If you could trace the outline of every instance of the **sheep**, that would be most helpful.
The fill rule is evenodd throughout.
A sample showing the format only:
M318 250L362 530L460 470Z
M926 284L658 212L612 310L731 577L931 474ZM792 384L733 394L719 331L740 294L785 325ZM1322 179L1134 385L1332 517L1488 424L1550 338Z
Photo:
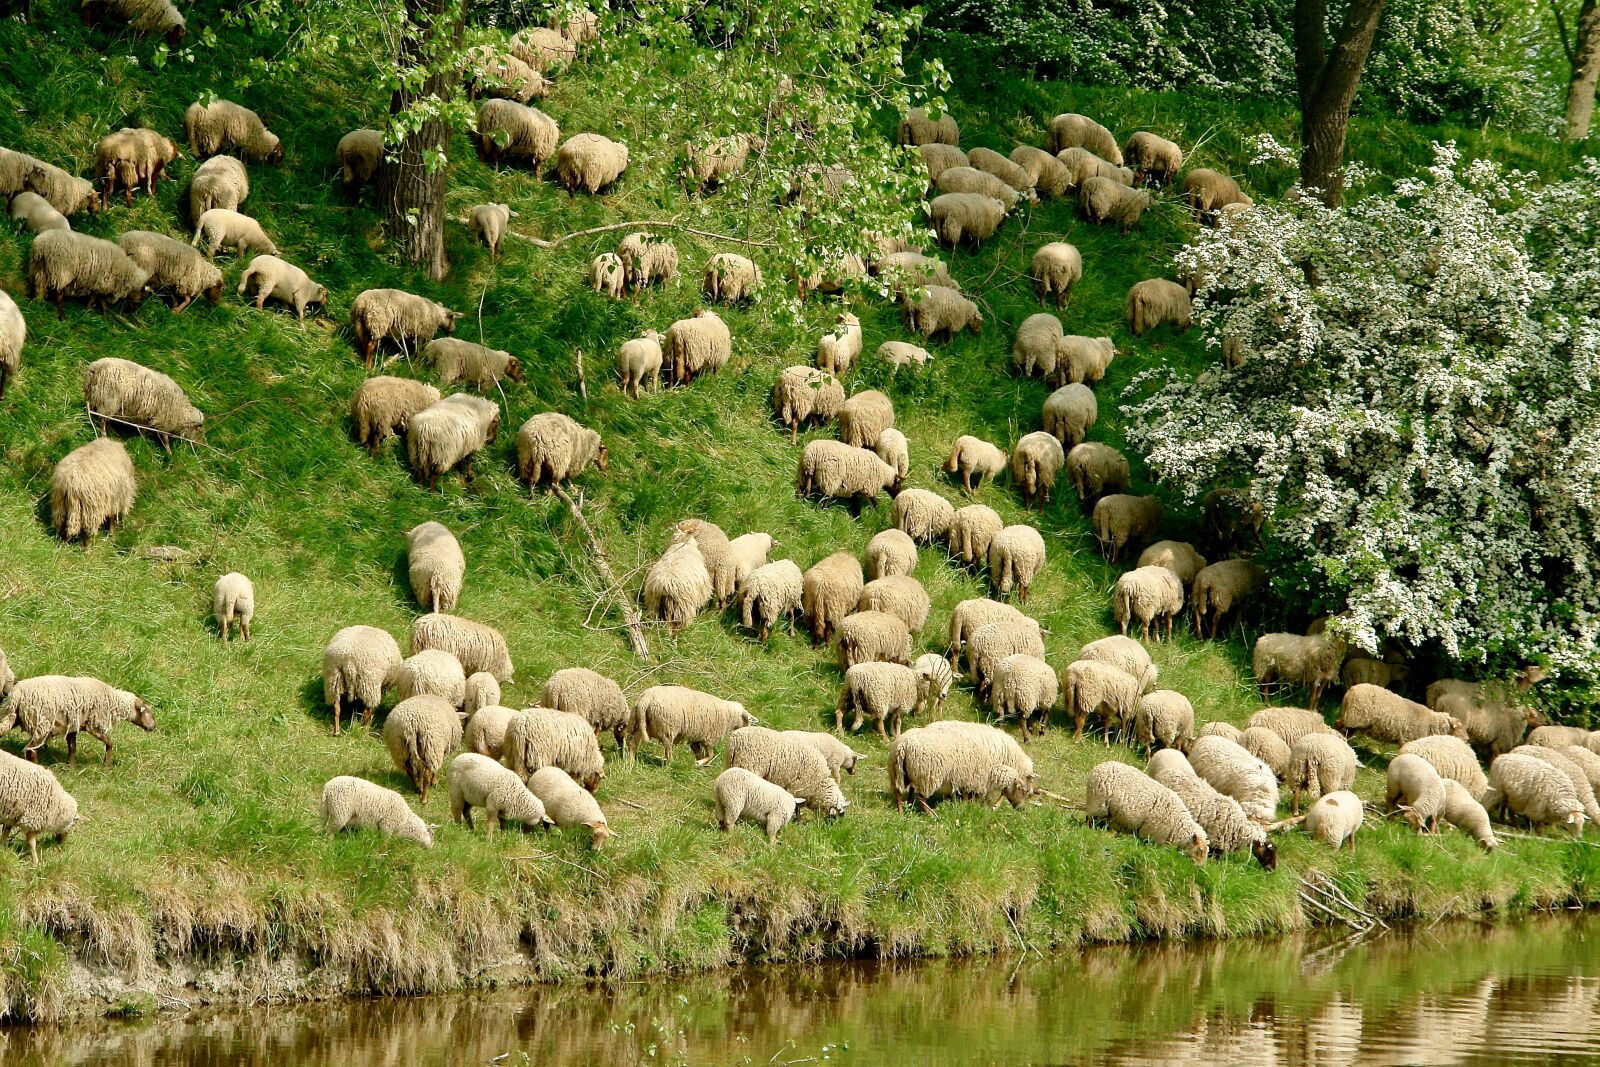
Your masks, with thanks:
M879 434L876 442L872 447L876 455L895 471L895 478L890 488L894 492L898 492L909 472L910 466L909 444L902 432L893 428L885 428Z
M1458 782L1447 778L1443 780L1444 797L1438 814L1441 819L1467 833L1487 852L1492 852L1499 843L1492 830L1489 815L1482 805Z
M990 149L979 147L968 151L969 168L995 177L1016 193L1031 197L1034 192L1035 181L1028 169L1004 155Z
M536 175L556 152L561 130L555 120L541 110L508 99L489 99L480 106L472 136L480 159L498 169L503 162L528 165Z
M583 715L541 707L526 708L510 719L503 734L501 760L526 782L534 772L549 766L560 767L592 794L605 776L604 761L595 730Z
M576 48L600 40L600 22L598 14L585 8L565 8L550 11L547 22L549 27L557 31Z
M383 835L409 840L425 848L431 848L433 843L432 830L409 806L399 793L355 776L337 776L325 783L321 798L320 813L324 832L331 835L350 829L371 829Z
M792 629L796 612L801 609L804 595L804 578L797 565L789 560L780 560L756 568L743 583L740 592L741 614L744 626L757 630L757 639L764 643L768 640L773 623L787 615Z
M934 197L929 206L931 228L943 243L954 248L965 242L976 246L996 232L1005 219L1007 212L1007 202L976 192L946 192ZM951 170L941 174L941 181L950 178Z
M1533 729L1528 736L1528 744L1544 747L1563 748L1572 745L1586 745L1594 732L1578 727L1544 725Z
M893 511L893 527L909 536L915 542L925 544L947 535L956 513L954 507L939 494L924 489L905 489L895 497Z
M1600 806L1597 802L1594 789L1585 767L1562 750L1529 744L1520 746L1512 750L1513 754L1531 756L1554 766L1570 780L1581 805L1586 819L1591 823L1600 823Z
M440 476L459 467L468 486L474 482L473 460L476 454L495 439L499 426L499 408L485 398L454 393L409 418L406 430L407 457L416 475L430 492L435 488Z
M71 230L67 217L57 210L43 197L31 191L24 191L16 194L10 202L9 215L13 222L21 223L30 233L37 234L52 230Z
M1468 791L1475 800L1481 798L1487 787L1487 778L1468 741L1449 734L1423 736L1400 746L1400 753L1417 755L1431 763L1443 778L1456 781Z
M83 732L101 741L105 748L102 767L109 770L113 761L112 727L119 722L129 722L149 733L156 728L150 704L134 694L114 687L96 678L47 675L23 679L13 686L0 713L0 736L18 727L29 735L22 752L29 762L38 763L38 752L51 737L65 735L69 764L75 764L78 733Z
M1192 322L1192 304L1188 291L1180 284L1164 279L1147 279L1137 283L1129 289L1126 306L1127 323L1136 337L1165 324L1172 324L1180 331L1188 329Z
M1018 328L1012 349L1012 360L1014 368L1024 377L1033 377L1036 371L1042 376L1049 376L1055 371L1058 352L1063 336L1063 328L1058 317L1049 313L1036 313L1028 317Z
M634 232L626 236L616 247L615 253L623 263L625 280L628 290L635 292L654 284L666 285L678 274L679 256L675 245L649 232Z
M936 142L929 142L917 147L930 183L936 182L941 173L949 168L969 166L968 156L959 147Z
M1341 683L1347 688L1359 684L1374 684L1393 689L1406 677L1409 668L1404 664L1390 663L1369 657L1356 656L1346 659L1341 670Z
M445 651L434 649L419 652L404 661L396 685L396 697L400 702L418 695L432 695L442 698L458 709L464 704L466 674L456 657Z
M1148 131L1137 131L1125 143L1122 150L1122 160L1139 175L1141 181L1154 185L1163 185L1181 170L1183 155L1177 144Z
M398 644L390 634L375 627L359 625L341 629L333 635L325 649L322 668L324 700L332 709L334 736L340 736L343 705L350 703L353 723L355 704L362 707L364 727L370 728L374 711L381 705L385 690L396 685L403 665L403 658Z
M912 669L917 679L917 701L914 713L924 715L930 718L937 717L953 683L953 671L943 656L937 653L927 653L913 662Z
M1215 222L1226 208L1235 205L1251 206L1254 202L1241 191L1239 185L1234 179L1209 168L1195 168L1185 176L1183 195L1198 220Z
M842 619L838 625L838 656L841 670L860 663L877 661L909 665L911 648L911 632L905 621L898 616L878 611L855 611Z
M881 433L893 425L894 415L892 403L887 395L877 390L866 390L848 398L840 408L838 414L840 440L849 445L862 448L874 448Z
M1093 506L1102 496L1123 494L1129 486L1130 470L1126 457L1115 448L1096 442L1083 442L1067 452L1065 466L1081 504Z
M0 699L4 698L17 681L14 671L9 667L4 651L0 649Z
M949 660L952 667L956 666L971 639L978 631L992 623L1005 622L1016 623L1039 632L1039 624L1012 605L984 598L974 598L959 602L951 613L948 631L949 643ZM1042 636L1033 647L1040 649L1039 654L1043 658ZM975 661L969 653L968 662L969 671L973 670Z
M1204 567L1193 580L1190 599L1196 637L1217 638L1224 618L1232 612L1242 609L1266 580L1265 571L1255 563L1242 559L1229 559Z
M845 730L845 719L848 713L854 711L854 721L849 728L852 732L859 731L866 716L875 718L880 736L887 744L890 730L896 737L900 734L903 717L915 713L919 703L919 678L911 668L898 663L882 662L860 662L846 669L843 687L835 711L835 730L842 735Z
M1032 526L1012 525L1004 528L991 539L988 551L988 562L991 584L997 596L1007 596L1015 585L1020 603L1026 604L1032 582L1042 569L1045 561L1045 546L1042 538Z
M993 509L981 504L973 504L954 511L946 533L948 547L953 556L969 567L987 559L988 548L994 537L1004 526L1003 520Z
M1224 737L1237 742L1241 740L1243 734L1236 725L1222 721L1214 721L1204 724L1197 732L1195 737L1217 736Z
M551 493L573 477L580 475L592 464L603 473L608 469L608 452L598 433L582 426L562 413L546 412L532 416L519 430L517 436L518 476L529 485L531 494L541 484L547 484Z
M369 454L375 456L384 441L398 433L405 434L412 417L439 402L441 393L434 386L418 381L389 376L378 376L365 380L352 398L351 415L358 441L368 448Z
M1085 809L1090 825L1105 825L1159 845L1173 846L1185 850L1195 864L1204 864L1211 846L1206 831L1190 814L1182 799L1171 789L1132 766L1107 760L1095 766L1088 776Z
M303 270L276 256L270 255L258 255L251 260L242 273L237 291L238 295L249 298L253 290L257 310L263 309L266 301L270 298L293 307L298 321L303 324L307 308L313 306L326 308L328 294L326 287L313 281Z
M236 149L244 159L254 162L282 163L284 152L280 139L268 130L256 112L230 101L216 98L209 105L191 104L185 112L184 125L188 142L197 159Z
M170 0L83 0L82 15L87 25L95 25L106 13L138 32L163 34L166 38L169 46L175 48L186 32L186 19Z
M1108 129L1092 119L1077 113L1063 113L1054 117L1051 121L1047 138L1047 147L1049 151L1058 153L1069 148L1080 147L1118 166L1123 163L1123 156L1115 138Z
M1036 785L1032 762L1005 732L983 724L942 722L906 731L894 740L888 755L889 787L898 811L903 811L906 800L911 798L924 812L932 813L931 801L940 796L978 799L994 807L1003 798L1020 809L1032 794Z
M629 706L620 686L614 681L590 669L576 667L557 670L546 682L540 697L540 705L555 710L575 713L587 721L597 735L603 731L611 731L619 749L624 747L630 716Z
M1525 731L1539 720L1539 713L1520 696L1543 676L1543 669L1535 667L1519 672L1513 687L1497 682L1473 683L1450 679L1434 682L1427 690L1427 704L1435 710L1447 712L1462 721L1473 744L1493 755L1509 751L1520 742Z
M590 271L590 286L594 291L602 293L614 299L620 299L626 290L626 269L620 257L611 251L596 256L592 261Z
M464 725L463 747L467 750L499 760L503 753L505 733L511 721L520 712L497 704L486 704L472 712Z
M1223 737L1210 736L1197 738L1189 748L1187 755L1196 772L1219 791L1234 798L1251 818L1264 824L1271 822L1275 814L1279 793L1279 781L1266 763L1248 752L1242 745Z
M453 334L457 322L463 315L429 299L396 289L368 289L357 295L351 306L350 322L366 367L370 370L379 342L390 339L404 350L421 345L435 337L437 333Z
M857 254L850 252L834 252L829 254L828 258L808 274L803 276L796 275L797 295L803 301L812 293L831 294L839 293L865 277L868 273L866 264Z
M1063 242L1051 242L1038 249L1031 260L1031 271L1040 303L1051 300L1058 309L1068 302L1072 287L1082 279L1082 257L1074 245Z
M527 780L528 789L543 803L547 814L557 826L563 828L582 827L590 830L590 847L598 852L614 834L609 827L604 813L591 793L584 789L559 767L546 766L533 773Z
M1308 637L1282 633L1268 633L1257 639L1252 654L1252 665L1263 699L1267 698L1269 686L1277 682L1302 686L1308 690L1310 708L1315 711L1325 688L1336 683L1346 649L1345 643L1327 634L1320 634ZM1368 715L1360 715L1352 722L1351 729L1360 729L1370 724ZM1450 731L1429 729L1415 737L1428 733Z
M1566 826L1575 838L1581 837L1586 815L1571 779L1557 767L1532 755L1511 752L1499 756L1490 764L1487 789L1482 800L1483 806L1491 817L1513 814L1520 816L1531 825L1558 823Z
M1353 788L1358 766L1357 754L1342 737L1335 733L1307 733L1292 743L1284 783L1292 792L1292 814L1299 815L1302 793L1307 794L1314 801L1332 793Z
M1081 191L1083 184L1092 178L1102 177L1124 186L1132 187L1135 179L1131 169L1113 163L1080 146L1072 146L1057 153L1057 159L1067 172L1066 192Z
M1157 690L1139 697L1132 716L1134 737L1145 748L1185 748L1193 737L1194 710L1190 701L1182 694L1172 690Z
M854 775L855 767L864 754L855 752L850 746L830 733L809 731L789 730L778 734L787 742L804 744L816 750L824 759L828 772L835 782L840 782L842 773Z
M250 641L250 630L254 609L254 596L253 583L244 575L237 572L230 572L218 578L214 584L212 601L213 613L224 643L228 644L233 623L237 620L242 640Z
M1089 642L1082 646L1078 654L1078 659L1103 663L1116 668L1138 680L1140 693L1150 692L1160 675L1146 649L1137 641L1124 636L1113 635Z
M1156 625L1158 640L1160 635L1160 624L1165 619L1168 639L1172 636L1173 617L1183 609L1184 601L1183 585L1176 574L1164 567L1144 566L1122 574L1115 583L1112 601L1113 614L1124 637L1127 633L1130 621L1140 624L1142 640L1149 640L1152 622Z
M1304 819L1304 828L1314 838L1324 841L1336 851L1348 840L1352 853L1355 848L1355 835L1364 821L1364 804L1354 792L1338 791L1323 796L1312 805Z
M502 376L520 384L524 379L524 372L520 361L509 353L452 337L433 338L422 347L421 357L432 365L442 385L448 385L459 381L481 392L499 384Z
M1240 735L1238 742L1245 750L1266 764L1276 777L1282 779L1288 772L1291 755L1291 748L1278 734L1264 727L1247 727Z
M621 389L637 401L640 397L641 386L653 385L656 389L660 389L663 358L662 348L663 334L648 328L638 337L625 342L619 347L616 359L616 367L621 383Z
M687 159L684 168L684 184L692 189L704 193L745 170L752 147L759 151L761 146L757 140L746 134L735 134L716 138L708 142L698 144L691 142L685 146Z
M530 27L517 32L508 43L508 51L515 57L541 74L552 72L575 59L577 54L577 43L555 28Z
M907 342L889 341L881 344L875 354L889 365L891 377L895 375L900 368L909 366L920 367L925 366L932 358L931 354L924 348Z
M41 836L54 835L59 846L79 820L76 799L63 788L53 772L46 768L33 765L6 752L0 752L0 841L8 842L13 831L21 829L32 863L38 864L37 840Z
M1109 337L1090 337L1079 335L1064 335L1057 341L1054 356L1054 370L1045 374L1046 382L1054 387L1070 384L1093 385L1102 380L1117 352Z
M492 259L499 258L501 245L508 230L510 219L519 217L518 213L512 210L505 203L485 203L476 205L470 209L467 219L469 233L483 242L489 251Z
M117 242L137 266L148 273L147 284L151 290L171 287L179 301L173 308L174 313L181 313L202 293L214 303L220 300L223 282L221 271L192 248L177 240L153 232L133 230L122 233Z
M629 151L626 145L594 133L582 133L569 138L561 144L557 157L557 168L559 176L570 196L580 189L589 194L596 194L619 179L629 162Z
M52 473L50 485L50 509L52 526L58 536L69 543L83 536L86 545L91 542L102 526L108 526L111 533L131 510L136 497L137 487L133 466L123 443L109 438L99 438L72 451L57 464Z
M784 733L757 726L747 726L733 731L727 737L727 766L745 769L792 793L820 816L834 817L843 815L848 806L835 775L828 762L812 739L804 733Z
M1137 712L1142 687L1140 678L1116 667L1094 660L1076 660L1063 669L1061 684L1063 711L1074 723L1074 739L1081 739L1085 727L1092 717L1104 722L1106 743L1110 743L1113 726L1123 735Z
M702 290L710 301L734 304L754 299L763 282L761 268L746 257L732 253L719 253L709 260L703 276Z
M1207 566L1206 561L1190 543L1170 541L1159 541L1144 550L1138 558L1136 566L1140 568L1149 567L1163 567L1174 574L1185 590L1189 588L1197 574Z
M953 117L947 112L942 112L935 120L927 107L916 107L909 110L899 123L897 143L903 146L920 146L932 144L960 145L959 128Z
M509 99L525 105L531 100L548 96L551 89L551 82L532 66L514 55L501 52L492 45L484 44L469 49L466 56L467 69L465 73L469 91L472 95Z
M952 340L965 328L977 333L981 331L983 319L976 305L955 290L944 286L924 286L916 291L905 303L905 313L908 326L921 334L925 340L932 340L943 334L946 340Z
M486 823L486 838L492 840L496 827L508 820L521 823L525 828L554 825L539 798L532 793L518 775L489 757L473 752L467 752L456 756L450 763L447 775L452 819L472 830L472 807L484 808Z
M1010 153L1009 160L1021 168L1030 186L1038 195L1046 197L1061 197L1073 184L1072 175L1058 157L1051 152L1028 145L1017 145Z
M1444 802L1445 792L1442 778L1430 763L1418 755L1401 754L1389 762L1386 773L1385 812L1393 812L1397 806L1402 810L1406 822L1426 833L1433 833Z
M338 142L336 148L336 159L340 167L342 185L346 193L354 193L374 180L385 155L384 132L372 129L358 129L345 134Z
M1144 211L1150 207L1152 200L1147 192L1129 187L1109 177L1096 176L1085 179L1080 188L1080 203L1083 214L1091 222L1096 224L1117 223L1121 232L1126 233L1138 223Z
M786 790L741 767L728 767L713 782L713 798L719 827L724 832L730 832L738 821L749 821L765 827L769 844L776 844L778 832L793 819L804 801Z
M832 554L804 572L802 579L802 610L810 625L813 646L828 642L842 620L854 611L865 582L861 563L849 551L839 551Z
M249 194L250 186L247 170L243 162L233 156L215 156L199 164L192 177L188 193L189 216L192 221L198 221L208 210L219 208L237 211Z
M1380 740L1401 743L1436 734L1450 734L1464 740L1467 736L1464 726L1450 715L1433 711L1378 686L1363 683L1349 689L1342 700L1336 725L1347 733L1364 732ZM1316 638L1301 639L1310 642Z
M1236 800L1218 791L1196 773L1181 751L1169 748L1156 753L1149 762L1145 771L1152 780L1172 790L1180 799L1190 814L1206 833L1209 850L1217 854L1224 854L1248 848L1261 867L1269 871L1276 869L1277 847L1268 837L1266 829L1248 817Z
M463 708L464 713L471 716L481 708L500 705L501 689L497 679L491 674L479 671L468 676L465 682ZM471 735L470 717L466 728Z
M28 264L28 292L34 297L55 302L59 319L64 317L63 301L68 296L84 298L92 309L98 301L104 311L113 303L128 300L137 305L146 296L149 273L137 265L117 244L67 230L51 230L36 236L31 245Z
M183 390L168 376L130 361L106 356L91 363L85 370L83 390L86 407L103 432L107 430L109 421L153 432L165 451L170 452L170 437L188 440L203 440L203 414L189 402Z
M741 703L721 699L707 693L677 685L661 685L648 688L636 698L626 743L629 760L635 759L641 744L659 740L663 746L664 762L671 764L674 746L681 741L690 745L696 766L703 766L713 758L715 746L735 730L755 724L756 720Z
M1246 720L1246 727L1262 727L1278 735L1287 745L1292 746L1305 736L1315 734L1338 736L1336 731L1327 725L1320 713L1314 710L1286 707L1267 707L1254 713Z
M1092 520L1095 534L1103 555L1111 562L1117 562L1126 546L1150 541L1154 536L1163 511L1161 500L1153 496L1135 496L1123 494L1110 494L1099 498L1093 507Z
M641 593L646 610L651 617L668 623L670 632L676 634L708 605L716 592L705 546L713 539L723 542L717 550L719 557L726 552L726 538L711 524L705 524L710 530L689 532L679 531L673 542L647 573Z
M770 535L763 533L746 533L730 540L724 566L713 577L713 586L720 606L726 606L756 569L766 564L776 541Z
M970 435L961 435L953 444L950 455L944 466L945 472L951 474L960 473L964 491L970 495L974 490L973 480L975 476L980 489L985 477L993 479L1006 469L1009 455L997 446Z
M1265 516L1261 505L1250 498L1247 489L1218 488L1207 492L1201 502L1206 524L1219 545L1228 546L1245 539L1258 544Z
M1019 720L1024 741L1030 739L1029 720L1038 717L1038 731L1042 735L1048 724L1048 715L1059 697L1059 683L1054 670L1045 662L1026 653L1016 653L1001 659L996 666L990 697L998 722L1014 715Z
M676 320L668 329L665 338L665 355L669 368L668 379L673 384L687 384L703 373L716 372L731 359L731 334L725 322L713 312L706 309L698 309L691 318Z
M888 254L877 266L877 271L887 282L896 299L903 300L909 290L928 285L939 285L960 291L960 284L950 275L948 266L943 260L916 252L908 252Z
M917 580L909 575L893 575L875 578L864 586L858 602L858 611L880 611L899 617L912 633L919 633L925 624L930 605L929 597Z
M933 184L934 190L943 195L972 195L988 200L999 202L1006 211L1013 209L1024 194L998 176L972 166L947 168ZM1031 197L1032 192L1030 188L1026 195Z
M841 377L847 375L859 358L863 347L862 331L859 317L847 312L838 315L834 327L819 338L816 351L816 365L819 370ZM889 419L892 424L892 408Z
M803 449L798 466L796 483L797 497L804 498L814 494L823 499L847 500L853 514L858 514L863 502L876 506L879 491L896 493L897 471L872 452L837 441L813 439Z
M774 384L772 392L772 403L774 411L781 423L790 429L792 443L797 441L799 430L809 422L825 423L837 415L845 400L843 386L835 376L823 370L802 366L792 366L785 369Z
M865 551L866 573L874 580L892 576L910 575L915 568L918 556L917 545L913 539L900 530L891 528L876 534L869 542Z
M413 623L410 632L410 646L412 655L428 649L438 649L455 655L466 673L488 672L499 682L509 684L514 680L514 668L503 635L493 627L453 615L435 611L418 617Z
M1049 502L1056 475L1065 463L1065 454L1061 442L1054 433L1047 430L1032 432L1022 437L1015 446L1011 459L1013 480L1021 489L1026 507L1042 507Z
M92 213L100 210L101 202L92 182L29 155L0 148L0 197L10 198L25 190L38 195L62 216L70 216L86 210Z

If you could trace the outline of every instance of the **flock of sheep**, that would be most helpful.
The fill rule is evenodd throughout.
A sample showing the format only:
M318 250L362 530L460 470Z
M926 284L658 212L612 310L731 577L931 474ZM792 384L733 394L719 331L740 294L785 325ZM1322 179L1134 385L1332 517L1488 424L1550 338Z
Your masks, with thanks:
M1113 590L1111 610L1123 633L1088 643L1059 671L1046 660L1043 627L1021 609L1046 557L1046 541L1031 524L1006 525L994 509L907 485L910 449L887 392L844 388L865 347L861 320L846 311L817 342L815 364L786 367L772 386L772 410L795 444L803 427L836 424L838 439L810 439L797 454L796 492L861 508L890 493L894 526L803 571L762 532L732 537L702 518L678 522L638 593L645 612L676 632L709 608L735 606L758 641L803 616L814 644L834 643L843 677L832 733L767 729L739 701L675 685L655 685L629 698L616 682L582 666L555 671L529 709L500 704L515 669L501 632L455 614L467 567L461 545L443 524L428 521L407 532L409 578L419 606L406 655L388 631L356 624L328 641L321 671L334 731L396 699L381 728L386 750L422 798L444 781L458 822L482 808L490 835L502 822L582 828L596 849L612 834L595 794L605 777L604 734L629 761L654 741L669 764L680 743L704 766L723 745L728 766L710 785L720 827L751 820L773 840L800 808L842 817L849 805L840 784L863 756L842 739L871 719L885 744L890 796L925 809L942 796L1026 805L1042 792L1032 759L1003 725L1015 719L1024 743L1059 719L1145 748L1147 768L1105 761L1089 773L1083 807L1091 819L1193 856L1248 850L1267 868L1277 861L1270 832L1298 822L1337 849L1364 821L1349 733L1401 747L1388 766L1386 805L1426 832L1446 821L1493 849L1492 814L1580 830L1599 817L1600 735L1545 725L1519 745L1534 716L1523 695L1536 670L1507 685L1438 681L1422 706L1392 691L1406 676L1397 658L1351 657L1334 633L1264 634L1254 646L1258 682L1304 687L1311 708L1265 707L1245 725L1197 724L1188 698L1163 688L1146 647L1188 609L1196 636L1214 636L1264 591L1262 568L1233 552L1258 538L1263 516L1236 492L1220 488L1205 498L1206 529L1227 558L1211 564L1189 543L1158 540L1162 502L1130 493L1127 457L1088 436L1099 416L1093 388L1117 354L1112 338L1068 335L1057 313L1039 312L1020 324L1011 350L1016 371L1052 384L1040 423L1008 450L974 435L958 437L943 468L968 495L1007 472L1027 507L1047 505L1063 469L1109 561L1143 549ZM253 253L237 292L305 314L329 293L290 262L242 207L250 194L246 164L281 161L282 143L251 110L220 100L188 108L185 134L199 164L190 189L192 243L134 230L108 242L73 232L69 216L154 190L179 151L155 130L117 130L98 145L95 184L23 154L0 149L0 193L35 236L27 264L31 296L104 305L170 288L176 311L222 291L216 252ZM962 151L954 119L913 109L898 132L927 165L933 234L950 247L990 238L1021 203L1076 194L1087 220L1129 228L1183 169L1179 146L1144 130L1123 142L1085 115L1057 115L1045 147ZM475 140L485 162L542 168L551 159L569 192L597 193L619 179L629 163L627 146L588 132L562 140L557 122L528 104L599 30L593 15L559 19L471 53L471 81L484 96ZM63 539L89 538L128 515L136 496L133 467L111 424L169 441L202 439L204 418L172 378L128 360L105 358L86 368L83 398L102 435L61 459L51 480L51 522ZM147 703L94 678L15 678L0 653L0 731L25 730L24 760L0 752L0 828L22 831L34 858L39 835L64 836L78 818L76 802L36 760L43 744L64 735L70 760L80 731L102 740L109 767L115 723L155 728ZM429 488L454 469L471 481L473 458L496 438L501 410L482 396L384 374L365 379L350 405L356 438L372 452L400 434L416 476ZM371 289L351 300L349 325L367 368L385 343L420 352L441 383L481 390L524 373L515 355L449 337L461 313L400 289ZM944 262L902 239L886 239L869 262L846 255L796 284L802 294L840 292L870 273L884 277L923 345L985 323ZM720 315L704 310L620 345L615 364L623 391L687 385L729 363L734 339ZM558 412L533 416L517 432L517 472L532 487L557 486L609 462L600 435ZM432 845L432 830L398 792L343 775L325 784L320 812L327 831L366 828ZM961 601L948 619L946 651L915 655L931 600L913 574L921 549L940 542L958 567L985 568L995 597ZM614 298L674 279L681 261L670 241L639 231L591 263L590 286ZM1190 286L1151 278L1127 293L1131 333L1190 324ZM1200 220L1221 225L1252 203L1229 177L1193 168L1183 178L1184 198ZM1076 247L1057 240L1031 259L1037 297L1060 311L1085 269ZM766 282L752 259L724 251L701 274L706 299L727 305L756 298ZM685 178L703 190L741 171L761 142L738 135L689 152ZM217 579L213 607L222 638L250 638L255 590L243 574ZM357 130L339 141L338 166L352 191L375 177L384 145L377 131ZM0 291L0 392L18 368L27 330L15 301ZM958 673L992 709L996 725L939 718ZM487 203L469 212L468 227L498 256L515 211ZM889 339L875 351L890 368L914 371L932 358L922 344ZM797 195L828 195L855 180L838 166L797 177ZM1325 688L1346 686L1334 727L1317 710ZM1278 818L1285 788L1294 814Z

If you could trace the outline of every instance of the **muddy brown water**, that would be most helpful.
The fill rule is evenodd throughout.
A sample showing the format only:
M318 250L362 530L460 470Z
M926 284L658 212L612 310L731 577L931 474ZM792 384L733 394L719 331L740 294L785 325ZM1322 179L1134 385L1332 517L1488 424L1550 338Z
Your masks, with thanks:
M1507 924L1460 924L1341 940L1327 937L1109 947L981 960L756 967L679 979L537 988L487 994L166 1013L139 1020L0 1030L0 1063L8 1067L222 1067L401 1067L472 1064L653 1065L967 1065L1076 1064L1334 1067L1361 1064L1600 1064L1600 915L1565 915Z

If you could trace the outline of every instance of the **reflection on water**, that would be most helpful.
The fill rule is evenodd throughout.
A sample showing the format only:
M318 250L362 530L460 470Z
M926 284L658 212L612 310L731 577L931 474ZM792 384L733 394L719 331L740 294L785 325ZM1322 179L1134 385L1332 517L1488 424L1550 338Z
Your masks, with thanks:
M0 1030L0 1062L9 1067L80 1065L131 1067L384 1067L528 1063L616 1067L649 1064L795 1064L933 1065L1072 1064L1339 1067L1362 1064L1600 1063L1600 917L1560 917L1503 926L1455 926L1340 943L1317 939L1096 948L1047 958L747 969L672 981L585 987L548 987L503 994L221 1011L127 1023L79 1024L57 1029Z

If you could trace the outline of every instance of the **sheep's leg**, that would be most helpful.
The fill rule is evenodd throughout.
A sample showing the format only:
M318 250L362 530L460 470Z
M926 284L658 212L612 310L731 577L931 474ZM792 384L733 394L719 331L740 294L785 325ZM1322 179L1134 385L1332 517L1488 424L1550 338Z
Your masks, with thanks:
M454 813L456 821L464 824L466 828L471 832L474 828L472 817L472 810L470 805L463 804L460 810Z
M221 638L226 646L229 642L230 618L225 616L221 621L220 627L221 631Z
M336 695L333 704L333 732L334 736L339 736L341 732L341 698Z
M664 762L670 766L673 756L674 742L671 740L663 740Z
M690 742L691 751L694 757L696 766L704 766L714 758L714 750L706 742Z
M499 824L498 814L494 808L486 808L485 820L486 824L486 841L492 841L495 831Z
M915 797L919 806L924 813L931 815L935 814L927 799L919 795Z
M55 293L55 301L58 314L58 321L64 320L64 292L58 289Z
M38 865L37 838L37 832L27 831L25 834L25 838L29 852L31 861L34 865Z
M8 381L9 375L9 369L0 364L0 399L3 399Z
M185 310L195 299L195 295L191 294L173 308L173 314L178 314Z
M371 705L363 705L363 727L370 730L371 728L374 709Z
M250 640L250 621L247 617L240 620L240 627L242 639L247 642Z

